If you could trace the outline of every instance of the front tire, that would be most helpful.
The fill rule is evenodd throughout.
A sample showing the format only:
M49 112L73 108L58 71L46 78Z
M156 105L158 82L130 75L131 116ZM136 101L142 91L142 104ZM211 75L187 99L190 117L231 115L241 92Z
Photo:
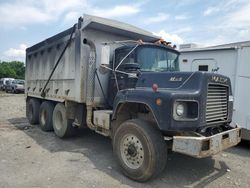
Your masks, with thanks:
M167 146L165 142L163 137L160 132L155 126L155 125L146 121L138 119L134 119L132 120L128 120L120 125L116 131L113 140L113 148L114 154L120 166L123 173L130 178L134 180L143 182L148 180L154 176L157 176L165 167L167 159Z
M72 125L73 121L69 119L67 119L66 110L66 109L64 105L65 104L59 103L55 106L53 113L53 128L56 135L61 138L69 137L73 135L74 131L74 127Z
M43 131L53 131L53 123L52 119L53 115L54 105L52 102L46 101L42 103L40 107L39 116L39 122L40 126Z

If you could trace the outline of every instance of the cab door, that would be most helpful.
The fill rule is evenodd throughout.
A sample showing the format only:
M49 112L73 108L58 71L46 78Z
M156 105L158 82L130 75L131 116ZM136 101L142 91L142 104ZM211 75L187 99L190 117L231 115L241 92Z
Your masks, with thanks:
M214 59L194 59L192 63L192 71L201 71L212 72L216 72L218 70L217 63Z

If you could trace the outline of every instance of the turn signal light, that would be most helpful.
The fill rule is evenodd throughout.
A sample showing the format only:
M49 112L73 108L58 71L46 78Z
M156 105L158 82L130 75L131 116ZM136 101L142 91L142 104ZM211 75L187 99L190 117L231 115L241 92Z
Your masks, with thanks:
M162 100L159 98L157 98L155 102L156 102L156 105L160 106L162 104Z

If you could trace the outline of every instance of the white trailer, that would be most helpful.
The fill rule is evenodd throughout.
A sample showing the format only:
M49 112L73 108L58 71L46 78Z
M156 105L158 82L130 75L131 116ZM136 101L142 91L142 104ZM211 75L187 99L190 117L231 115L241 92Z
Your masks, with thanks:
M202 71L215 72L220 74L227 75L231 79L233 96L234 96L234 103L233 122L239 124L242 128L242 138L246 140L250 140L250 97L250 61L249 63L250 55L250 42L243 42L239 43L236 43L204 48L193 48L181 49L180 62L180 71Z

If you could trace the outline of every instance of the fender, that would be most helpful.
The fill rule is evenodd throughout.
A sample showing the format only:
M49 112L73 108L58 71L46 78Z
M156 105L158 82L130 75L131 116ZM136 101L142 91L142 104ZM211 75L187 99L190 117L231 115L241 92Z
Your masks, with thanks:
M153 92L151 88L147 89L143 88L145 89L127 89L119 91L116 96L114 102L114 104L112 120L115 120L119 111L123 104L133 103L137 103L146 105L151 111L159 129L161 129L163 124L163 121L161 116L162 106L158 106L155 102L157 98L161 98L163 101L163 98L160 93L156 92ZM163 110L167 113L168 110Z

